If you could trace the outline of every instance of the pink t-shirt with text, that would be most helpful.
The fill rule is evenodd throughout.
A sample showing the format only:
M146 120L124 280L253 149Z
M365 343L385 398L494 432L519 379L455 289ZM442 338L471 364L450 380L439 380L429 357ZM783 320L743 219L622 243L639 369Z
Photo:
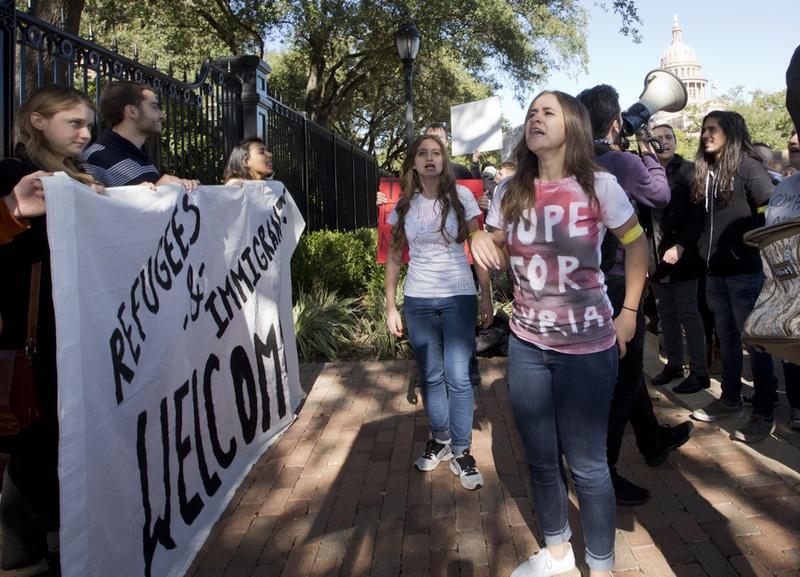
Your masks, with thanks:
M613 310L605 292L604 277L600 268L602 239L607 230L621 226L635 213L627 196L612 175L599 171L595 175L595 192L599 203L593 205L574 177L548 182L536 181L535 205L524 213L530 221L530 227L521 220L517 225L504 222L500 209L505 187L503 182L496 191L486 220L487 225L505 230L511 270L514 278L514 298L511 330L521 339L543 348L569 354L585 354L605 350L614 345L616 337L612 319Z

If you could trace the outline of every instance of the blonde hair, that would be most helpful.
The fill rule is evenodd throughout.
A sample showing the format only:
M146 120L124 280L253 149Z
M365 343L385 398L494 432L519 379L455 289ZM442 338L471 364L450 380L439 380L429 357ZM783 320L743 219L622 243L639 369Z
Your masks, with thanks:
M62 162L52 151L42 131L34 127L31 118L32 114L36 113L45 118L51 118L56 114L74 107L80 104L84 104L94 111L95 107L88 96L71 87L50 84L45 85L34 91L19 110L17 123L18 127L17 143L23 147L25 153L32 161L43 169L51 172L64 171L72 178L86 184L91 184L95 182L92 176L80 170L74 159L67 158Z

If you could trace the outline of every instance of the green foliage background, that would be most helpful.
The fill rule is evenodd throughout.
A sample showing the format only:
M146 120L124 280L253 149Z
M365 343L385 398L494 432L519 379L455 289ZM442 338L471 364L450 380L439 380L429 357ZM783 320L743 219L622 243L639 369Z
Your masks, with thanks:
M407 358L410 354L410 347L406 339L398 339L389 333L385 323L384 267L376 263L377 245L377 231L373 229L359 229L348 232L330 231L317 231L303 235L292 258L293 293L295 297L294 315L299 354L302 360L331 360L350 357L383 359L390 358ZM403 275L400 276L398 301L401 305Z

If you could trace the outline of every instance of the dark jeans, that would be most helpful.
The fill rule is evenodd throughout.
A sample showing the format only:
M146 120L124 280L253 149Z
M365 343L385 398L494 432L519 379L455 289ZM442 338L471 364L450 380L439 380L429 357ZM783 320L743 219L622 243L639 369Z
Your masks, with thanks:
M656 297L659 316L660 318L665 352L670 366L682 368L684 352L682 330L685 334L689 357L690 371L698 376L707 377L708 373L706 358L706 344L703 322L698 309L697 299L698 283L696 279L661 284L656 282L650 285Z
M568 518L569 504L566 478L562 466L562 455L566 457L579 501L581 522L586 548L586 561L590 568L599 571L610 570L614 565L615 505L614 492L605 455L605 437L618 353L616 346L596 353L572 355L544 349L523 341L512 334L509 340L508 381L512 408L528 464L536 514L547 545L554 545L568 541L572 534Z
M653 410L652 403L645 385L643 370L643 361L645 330L644 316L639 306L636 331L633 338L626 346L626 355L620 360L609 420L607 444L607 457L609 466L613 467L618 460L626 424L630 421L634 431L638 449L646 458L658 452L660 427ZM624 302L625 294L625 282L623 277L606 277L607 293L613 308L615 317L619 312Z
M58 452L58 429L56 416L48 412L42 418L16 437L5 472L2 495L0 499L0 523L3 535L2 560L0 564L3 569L13 569L33 564L43 559L47 551L47 533L59 530L59 492L57 468Z
M796 409L800 409L800 365L794 364L783 360L783 366L786 394L790 407Z
M714 314L716 330L719 339L722 365L722 399L729 403L741 403L741 395L742 383L741 379L743 359L741 334L747 315L752 311L764 280L763 273L759 273L725 276L708 276L706 287L707 301ZM773 415L773 399L777 385L771 356L748 345L755 392L753 403L753 413L771 419Z

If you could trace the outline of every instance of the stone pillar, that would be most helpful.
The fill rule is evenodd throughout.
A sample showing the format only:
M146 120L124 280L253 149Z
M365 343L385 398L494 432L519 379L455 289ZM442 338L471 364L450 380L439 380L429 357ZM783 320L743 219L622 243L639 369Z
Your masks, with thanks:
M269 138L267 124L268 99L267 94L267 77L272 70L268 64L255 55L223 57L217 60L216 64L224 69L229 69L232 74L240 79L242 83L242 91L241 95L243 132L242 139L260 137L267 145Z

